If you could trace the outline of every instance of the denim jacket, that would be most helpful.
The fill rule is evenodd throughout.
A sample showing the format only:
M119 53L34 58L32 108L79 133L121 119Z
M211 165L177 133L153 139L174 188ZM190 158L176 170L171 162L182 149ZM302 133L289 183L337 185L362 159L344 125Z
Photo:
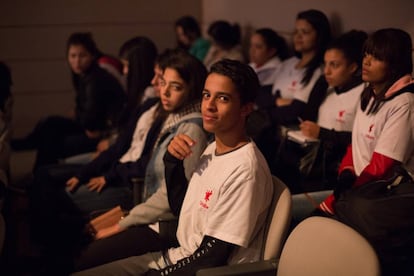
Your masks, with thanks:
M204 150L207 144L207 135L202 126L201 112L192 112L174 119L174 123L161 130L161 132L147 167L144 183L143 196L143 203L136 206L130 211L129 215L119 222L120 226L124 228L134 225L141 224L147 224L157 222L160 217L164 217L172 214L169 206L166 188L164 167L163 158L167 150L168 145L172 138L178 134L182 133L187 135L197 142L192 149L192 155L184 160L184 165L186 177L189 181L193 172L197 165L200 156Z

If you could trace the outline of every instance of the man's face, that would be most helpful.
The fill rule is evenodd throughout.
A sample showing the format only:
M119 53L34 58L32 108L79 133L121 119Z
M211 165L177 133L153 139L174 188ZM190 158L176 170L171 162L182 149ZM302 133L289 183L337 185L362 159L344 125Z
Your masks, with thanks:
M203 120L203 126L206 131L213 133L216 135L240 135L240 129L244 130L245 119L249 112L250 112L249 105L241 105L240 95L237 91L236 87L230 78L216 73L210 73L206 80L202 98L201 108Z

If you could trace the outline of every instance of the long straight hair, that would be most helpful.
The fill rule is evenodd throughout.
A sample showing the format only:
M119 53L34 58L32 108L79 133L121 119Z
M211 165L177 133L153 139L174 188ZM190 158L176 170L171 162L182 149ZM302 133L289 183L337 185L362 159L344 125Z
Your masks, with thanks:
M146 37L141 36L135 37L125 42L121 47L119 53L119 57L128 61L127 89L128 101L128 109L131 110L135 109L141 102L145 89L149 86L154 75L154 71L153 70L158 51L156 46L153 41Z
M365 54L371 55L377 59L383 61L386 65L386 79L380 89L374 93L373 89L371 85L367 87L361 96L361 109L365 111L371 98L374 97L374 101L367 112L367 114L376 113L384 101L386 101L385 94L390 87L399 79L404 76L412 73L413 62L412 59L412 43L410 35L406 32L400 29L390 28L380 29L369 36L365 43L363 50Z
M305 73L301 81L302 85L307 85L312 78L314 71L321 66L326 48L331 39L331 29L330 24L328 19L324 13L318 10L311 9L298 13L296 20L302 19L308 22L315 30L317 34L316 45L316 52L313 58L309 62L306 66Z

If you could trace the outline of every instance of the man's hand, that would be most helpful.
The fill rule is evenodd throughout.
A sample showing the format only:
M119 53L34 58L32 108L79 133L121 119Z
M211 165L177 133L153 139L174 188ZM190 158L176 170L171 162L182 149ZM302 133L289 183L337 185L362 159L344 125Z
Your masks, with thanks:
M173 138L167 148L168 152L176 158L180 160L182 160L191 155L192 153L191 147L195 145L196 142L193 140L188 136L184 134L179 134Z
M299 126L303 134L304 135L311 138L315 138L315 139L319 137L320 130L320 126L315 123L311 121L303 121Z
M70 192L74 191L79 184L79 179L77 177L73 177L69 179L66 183L66 185L68 189Z
M90 180L87 184L87 186L90 191L94 191L95 189L99 194L103 188L106 184L106 181L104 177L102 176L98 177L95 177L90 179Z

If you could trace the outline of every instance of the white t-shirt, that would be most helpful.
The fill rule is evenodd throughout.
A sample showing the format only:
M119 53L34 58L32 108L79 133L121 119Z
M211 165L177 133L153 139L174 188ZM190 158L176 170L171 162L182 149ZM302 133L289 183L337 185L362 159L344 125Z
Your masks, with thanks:
M378 153L401 162L406 165L407 169L412 172L414 171L413 163L414 137L414 93L404 93L384 103L377 113L368 115L359 108L358 109L354 124L352 138L352 154L355 171L358 176L369 163L374 152ZM368 110L373 101L372 98L366 110Z
M145 143L147 135L154 121L154 115L157 108L159 104L156 104L142 114L138 120L136 126L133 136L130 148L128 150L119 160L122 163L133 162L139 159L143 150Z
M307 69L303 68L298 69L294 67L301 61L296 57L292 57L282 62L281 66L273 85L272 90L273 96L279 89L281 98L288 99L295 99L305 103L307 103L311 91L314 85L322 73L321 68L317 68L314 72L312 77L308 84L305 87L301 82L306 70Z
M259 259L262 246L264 224L273 193L273 186L270 172L265 160L255 144L251 142L234 151L221 155L215 155L216 143L212 142L200 158L200 162L192 177L182 206L177 233L178 240L181 247L170 249L168 252L170 260L174 263L183 258L190 256L199 246L206 235L240 246L230 258L229 263L238 263L255 261Z
M317 123L322 127L328 129L333 129L336 131L352 131L353 124L357 109L359 105L360 101L360 96L366 84L362 83L361 84L353 88L348 91L338 94L333 91L328 95L319 108L318 117Z
M277 76L278 71L282 63L280 59L277 56L273 57L260 67L257 67L255 63L250 63L249 65L253 68L257 75L261 86L269 85L273 84Z

